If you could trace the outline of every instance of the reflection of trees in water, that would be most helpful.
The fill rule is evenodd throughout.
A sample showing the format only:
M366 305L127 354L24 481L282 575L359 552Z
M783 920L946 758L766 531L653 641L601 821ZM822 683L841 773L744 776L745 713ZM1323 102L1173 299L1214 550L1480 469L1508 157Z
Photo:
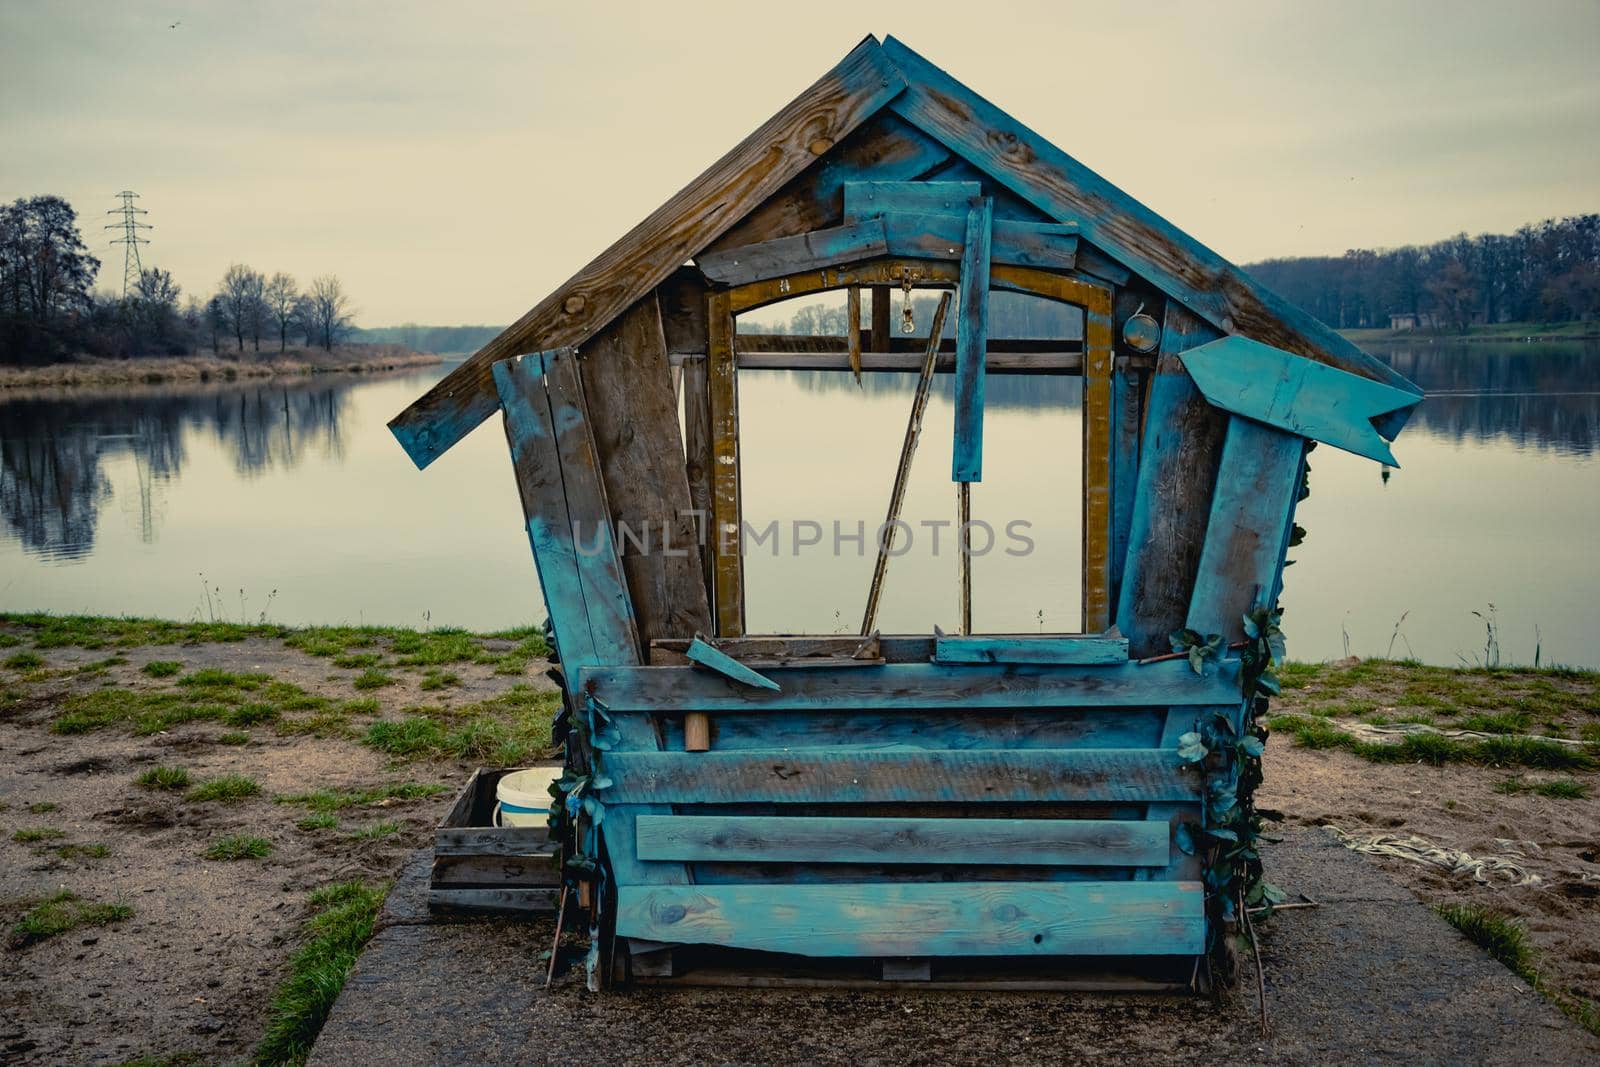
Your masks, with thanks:
M1373 352L1430 394L1411 420L1407 433L1427 433L1453 441L1489 442L1497 440L1569 454L1588 455L1600 447L1600 346L1592 342L1551 343L1523 346L1456 342L1374 348ZM994 409L1081 409L1081 379L1075 376L990 374L985 381L986 404ZM752 371L750 375L782 375L797 388L807 392L842 396L859 391L869 396L907 395L907 406L917 378L913 373L879 372L865 374L859 388L845 371ZM936 377L936 395L953 398L953 374L942 373Z
M271 466L293 467L308 453L328 457L342 456L341 424L350 385L330 386L295 382L191 391L71 393L0 400L0 517L29 551L64 559L82 558L91 552L101 506L113 493L101 461L131 455L137 471L138 512L142 538L153 541L160 511L157 498L163 484L179 475L187 457L186 434L206 430L214 434L240 474L253 475Z
M1452 441L1488 442L1497 439L1568 454L1587 455L1595 451L1600 423L1600 344L1575 342L1523 346L1455 343L1404 345L1373 352L1430 394L1412 418L1408 432L1426 432Z
M1080 410L1082 405L1082 379L1075 375L1056 374L1040 375L989 374L984 382L985 407L1021 411L1050 408ZM829 394L861 394L874 397L906 396L907 414L919 375L907 372L865 372L858 387L849 371L779 371L757 370L741 372L741 379L746 375L783 375L785 381L806 392ZM934 395L953 402L954 374L940 373L934 377Z

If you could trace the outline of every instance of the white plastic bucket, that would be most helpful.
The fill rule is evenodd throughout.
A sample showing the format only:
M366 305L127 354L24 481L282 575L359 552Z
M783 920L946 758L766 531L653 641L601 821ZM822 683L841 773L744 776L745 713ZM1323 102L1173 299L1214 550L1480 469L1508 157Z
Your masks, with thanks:
M495 826L543 826L548 819L550 804L549 786L560 774L560 767L536 767L508 773L499 779L496 789L497 800L492 821Z

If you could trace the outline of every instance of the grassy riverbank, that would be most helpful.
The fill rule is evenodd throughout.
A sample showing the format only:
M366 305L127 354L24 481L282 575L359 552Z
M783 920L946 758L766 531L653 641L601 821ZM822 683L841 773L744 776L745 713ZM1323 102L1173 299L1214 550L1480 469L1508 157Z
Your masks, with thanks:
M1426 329L1394 330L1383 328L1339 330L1341 335L1358 344L1382 342L1407 342L1415 344L1442 343L1600 340L1600 322L1513 322L1471 326L1466 333L1438 332Z
M0 620L0 917L11 938L0 974L0 1002L10 1006L5 1047L54 1062L295 1062L315 1035L371 927L381 893L411 850L425 845L450 798L474 766L519 764L547 755L558 696L548 679L545 638L533 627L490 634L379 627L314 627L4 614ZM1271 821L1335 827L1392 875L1592 1029L1600 991L1600 793L1600 674L1585 671L1457 670L1404 663L1286 664L1260 801ZM1513 864L1536 880L1514 883L1492 872L1480 883L1470 864L1447 870L1383 851L1391 839ZM1381 731L1427 727L1431 741Z
M284 352L230 352L174 357L157 357L120 360L84 359L41 366L0 366L0 390L62 388L133 384L213 382L332 373L366 373L429 366L439 363L441 358L392 344L337 345L331 352L316 348L291 348Z

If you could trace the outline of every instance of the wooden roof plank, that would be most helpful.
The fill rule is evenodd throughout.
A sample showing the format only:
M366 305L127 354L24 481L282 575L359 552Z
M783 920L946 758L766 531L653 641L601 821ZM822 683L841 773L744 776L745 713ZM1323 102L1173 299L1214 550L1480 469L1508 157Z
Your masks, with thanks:
M1276 296L1224 259L969 89L892 36L885 38L884 51L909 82L909 89L891 102L891 109L1059 221L1076 225L1085 238L1226 333L1239 333L1304 356L1415 393L1414 385L1313 317ZM1391 425L1380 427L1392 436L1404 422L1403 410Z
M869 36L824 76L672 198L393 419L389 427L418 467L425 467L495 411L498 403L491 364L509 356L584 342L829 149L905 88L905 82L875 39Z

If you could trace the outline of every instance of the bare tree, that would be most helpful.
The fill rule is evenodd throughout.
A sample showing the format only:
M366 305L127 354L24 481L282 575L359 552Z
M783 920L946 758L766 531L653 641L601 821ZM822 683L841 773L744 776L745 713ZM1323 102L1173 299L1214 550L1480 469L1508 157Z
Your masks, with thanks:
M266 284L260 274L241 264L232 264L227 270L221 282L218 295L225 321L236 340L239 351L243 352L245 335L253 336L258 352L261 329L265 315L264 289Z
M267 310L278 329L281 353L286 349L287 336L301 298L294 279L286 273L277 272L265 283L264 298Z
M311 319L317 342L329 351L350 326L351 307L337 276L328 275L314 279L309 292Z

